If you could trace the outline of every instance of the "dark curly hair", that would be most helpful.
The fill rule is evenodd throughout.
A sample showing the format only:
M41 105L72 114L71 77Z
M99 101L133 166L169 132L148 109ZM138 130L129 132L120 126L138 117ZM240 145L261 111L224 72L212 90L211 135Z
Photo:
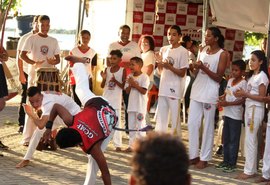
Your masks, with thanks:
M132 170L132 175L136 180L137 184L144 185L171 185L190 184L190 174L188 173L189 163L189 159L184 145L178 137L173 136L169 134L153 133L148 134L145 138L136 141L133 150L134 154L131 160Z

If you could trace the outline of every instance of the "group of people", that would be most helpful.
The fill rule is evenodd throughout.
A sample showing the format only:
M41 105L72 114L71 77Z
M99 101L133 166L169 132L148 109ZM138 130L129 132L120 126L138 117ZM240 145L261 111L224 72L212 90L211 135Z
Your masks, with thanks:
M201 47L196 60L191 54L188 47L181 42L182 33L180 27L176 25L170 26L167 31L167 37L169 45L161 47L159 51L155 53L155 45L153 37L148 35L143 35L137 43L129 40L131 31L129 25L124 25L119 28L119 40L109 45L106 69L100 73L102 80L101 87L105 89L102 97L97 96L92 93L92 72L97 63L97 52L89 46L91 35L89 31L83 29L80 34L80 43L70 51L70 55L65 58L70 64L70 73L72 98L62 93L42 91L33 84L36 70L42 67L53 67L60 62L60 49L56 39L48 35L50 20L47 15L35 16L33 23L33 30L20 39L17 56L20 78L23 89L22 99L19 114L20 132L23 132L23 144L28 147L24 159L15 167L20 168L28 165L39 143L49 143L55 140L60 149L79 145L88 156L88 165L85 184L95 184L98 168L101 172L104 184L111 184L110 173L103 153L112 137L116 152L122 151L122 131L112 129L122 127L121 118L122 100L125 106L125 130L129 135L129 143L124 152L134 152L132 160L132 171L130 184L145 184L149 185L158 180L170 184L182 182L190 185L189 165L194 165L199 169L206 168L212 157L216 108L220 106L224 107L224 128L223 132L224 158L222 162L214 167L225 172L233 172L236 168L241 128L243 121L245 125L245 155L246 159L244 170L237 178L244 180L255 176L257 169L257 133L265 113L265 103L270 103L270 99L267 95L269 80L266 57L264 52L258 50L252 52L249 62L250 74L245 74L246 63L240 59L229 64L228 54L224 49L224 38L219 29L215 27L208 28L205 35L205 46ZM188 121L189 158L186 153L185 148L180 140L181 136L180 101L184 95L187 70L195 78L191 88ZM157 108L155 116L156 120L155 130L157 133L146 136L145 132L139 131L148 123L147 100L147 94L154 84L154 71L160 76L159 93ZM269 126L267 126L266 144L263 162L263 175L257 182L270 181L269 147ZM0 65L0 109L4 108L7 91L2 65ZM231 72L224 94L219 97L219 86L229 65ZM166 176L157 175L157 171L164 171L164 166L168 166ZM57 130L60 126L69 127L60 130L55 137L52 133L53 130ZM0 55L2 63L7 60L6 54ZM200 145L200 129L203 122L201 147ZM162 155L154 156L158 150ZM171 122L170 134L166 134L169 128ZM151 154L149 158L143 152ZM140 163L148 159L149 163ZM173 135L178 135L178 141Z

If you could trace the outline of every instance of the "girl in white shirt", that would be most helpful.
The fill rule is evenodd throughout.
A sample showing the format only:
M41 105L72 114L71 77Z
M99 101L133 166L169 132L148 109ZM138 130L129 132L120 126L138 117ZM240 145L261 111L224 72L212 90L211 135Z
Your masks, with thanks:
M264 99L266 95L267 89L269 82L269 77L267 69L267 60L264 53L260 50L252 51L249 63L249 67L251 71L248 82L247 87L247 92L242 89L236 92L235 95L237 97L246 97L245 108L245 157L246 155L245 161L244 172L238 175L237 178L243 180L254 177L257 171L257 148L258 144L257 133L260 125L261 125L264 115L265 106Z

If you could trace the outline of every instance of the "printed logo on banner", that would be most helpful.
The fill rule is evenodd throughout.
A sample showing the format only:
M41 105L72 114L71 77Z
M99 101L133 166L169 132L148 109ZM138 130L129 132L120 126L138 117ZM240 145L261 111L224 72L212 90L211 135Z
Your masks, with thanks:
M132 41L134 41L138 43L139 40L141 36L141 34L132 34Z
M143 12L144 8L144 0L134 0L134 4L132 5L134 5L134 9L135 11L139 11Z
M244 39L244 31L242 31L236 30L235 39L235 40L239 41L243 41Z
M153 24L154 22L154 14L155 16L154 12L145 12L143 16L143 23L148 23Z
M238 52L233 52L232 61L239 60L243 58L243 52L241 51L236 51Z
M133 22L138 23L143 23L143 12L133 12Z
M176 21L175 22L176 16L176 14L166 14L165 17L165 24L170 25L174 25Z
M234 51L243 51L244 45L244 41L235 41L234 47Z
M158 12L161 13L166 13L166 2L161 3L163 2L159 2L158 5Z
M176 14L177 8L177 3L175 2L167 2L166 13L169 13Z
M225 39L230 40L235 40L235 32L237 31L230 29L226 29L225 35Z
M203 16L197 16L197 21L196 26L201 28L203 24Z
M224 45L227 50L232 51L233 51L234 47L234 41L230 40L225 40Z
M154 36L155 42L156 47L162 47L163 45L163 36Z
M144 7L144 11L147 12L155 12L155 1L146 1Z
M143 24L143 27L142 34L147 34L152 35L153 33L153 24Z
M177 14L186 15L187 15L187 10L188 4L186 4L178 3L177 6Z
M164 34L164 25L160 24L156 24L155 26L154 35L163 36Z
M176 18L176 24L180 26L185 26L186 24L187 19L187 15L177 15Z
M165 25L164 30L164 36L168 36L167 35L168 28L172 25Z
M133 34L142 34L142 24L140 23L133 23Z
M188 8L187 13L189 15L197 15L198 11L198 5L196 4L188 4Z
M196 15L200 16L203 16L203 5L198 5L198 14Z
M197 17L192 15L187 15L187 19L186 26L192 28L196 27L196 22L197 18L196 20Z
M157 19L156 24L165 24L165 13L158 13L158 21Z

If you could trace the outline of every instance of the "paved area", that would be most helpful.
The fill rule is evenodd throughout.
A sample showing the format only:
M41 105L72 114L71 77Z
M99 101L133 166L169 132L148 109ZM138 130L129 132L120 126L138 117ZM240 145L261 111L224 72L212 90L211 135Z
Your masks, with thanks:
M18 97L15 97L14 99L8 102L6 108L0 114L0 140L11 148L6 151L0 151L0 153L4 154L4 157L0 157L0 185L27 185L31 184L40 185L56 185L65 184L72 185L83 184L85 176L87 159L86 155L78 148L72 148L65 150L49 151L35 152L34 157L29 166L21 169L16 169L15 166L23 157L27 148L21 145L20 143L22 136L17 133L18 127L17 121ZM192 165L190 168L190 172L192 175L192 184L224 184L228 185L245 184L254 184L254 179L244 182L234 179L235 176L243 170L244 159L240 157L238 161L238 170L236 172L228 174L215 170L214 165L218 163L223 158L214 157L210 164L206 169L201 170L195 169ZM105 152L112 177L112 184L117 185L121 185L128 184L128 180L130 171L130 167L129 162L131 154L115 152L112 144L110 144L106 152ZM187 129L186 125L183 125L183 139L186 144L187 142ZM99 185L103 184L99 174L96 184ZM124 148L127 147L128 140L126 136L124 136Z

